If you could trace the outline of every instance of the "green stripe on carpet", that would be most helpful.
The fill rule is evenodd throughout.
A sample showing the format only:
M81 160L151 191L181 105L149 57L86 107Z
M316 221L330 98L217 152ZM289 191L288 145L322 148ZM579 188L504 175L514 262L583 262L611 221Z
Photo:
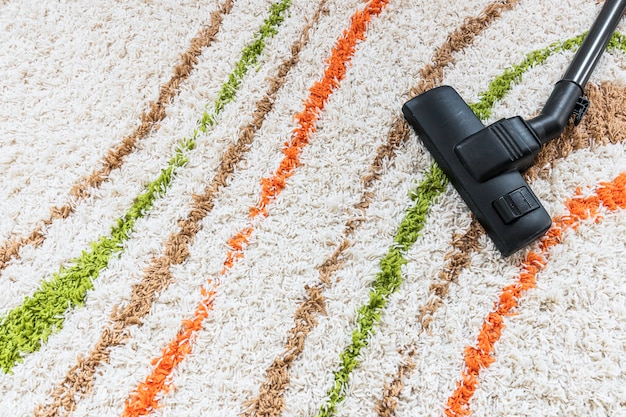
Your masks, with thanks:
M402 266L408 262L403 255L418 239L425 224L429 208L434 199L444 191L448 181L441 169L433 164L431 170L426 174L425 178L410 195L415 205L407 210L405 215L401 222L394 240L395 245L390 248L387 254L380 262L380 271L377 275L370 291L368 303L360 307L357 312L356 327L352 332L352 343L341 353L339 369L334 372L334 385L327 393L328 400L321 407L317 417L328 417L335 414L337 406L345 397L345 390L352 371L359 363L359 356L361 349L369 345L367 340L380 320L380 316L389 298L402 284Z

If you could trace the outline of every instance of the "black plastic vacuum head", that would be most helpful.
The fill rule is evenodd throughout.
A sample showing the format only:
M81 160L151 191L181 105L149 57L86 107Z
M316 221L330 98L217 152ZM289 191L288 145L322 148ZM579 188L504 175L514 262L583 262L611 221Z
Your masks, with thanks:
M411 100L404 105L403 112L406 118L419 134L426 147L480 222L501 252L507 256L541 236L551 226L551 218L517 169L509 169L504 172L496 169L496 175L485 180L481 173L491 171L487 166L470 163L473 157L470 151L468 157L469 167L465 165L459 155L464 156L463 148L471 148L471 142L490 134L491 130L485 127L454 89L446 85L429 91ZM485 153L479 153L476 157L485 159L488 163L496 160L487 154L495 147L485 147ZM477 172L479 180L471 173L474 167ZM515 144L508 143L512 149L517 148ZM502 153L495 150L496 154Z
M452 87L444 86L430 90L408 101L403 107L403 114L416 131L437 163L445 173L503 255L508 256L542 236L551 227L551 218L520 173L532 165L543 144L559 136L573 115L577 124L590 103L583 97L583 89L626 9L626 0L606 0L600 13L562 79L557 84L539 116L528 121L518 117L503 119L489 126L485 127L465 102Z

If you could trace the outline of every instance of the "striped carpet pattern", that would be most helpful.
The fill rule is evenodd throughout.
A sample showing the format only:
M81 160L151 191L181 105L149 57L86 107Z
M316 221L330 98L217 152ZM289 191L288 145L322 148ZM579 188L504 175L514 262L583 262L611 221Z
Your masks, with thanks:
M546 236L510 257L501 256L400 113L403 102L441 84L453 85L485 124L518 114L528 118L537 114L580 45L602 2L527 0L347 0L239 0L7 1L0 3L0 259L0 416L220 416L243 417L314 416L626 416L626 111L626 22L621 24L585 91L592 104L582 121L543 148L535 165L523 174L554 219Z

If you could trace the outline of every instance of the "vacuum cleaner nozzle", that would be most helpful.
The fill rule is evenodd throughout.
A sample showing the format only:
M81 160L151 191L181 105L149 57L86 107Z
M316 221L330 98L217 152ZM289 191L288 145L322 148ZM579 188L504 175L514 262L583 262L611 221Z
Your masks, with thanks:
M542 236L551 227L551 218L520 173L532 165L543 144L559 136L573 115L577 125L590 103L583 96L583 89L626 9L626 0L606 0L602 9L562 79L557 83L539 116L527 121L519 117L503 119L487 127L478 119L470 108L454 89L448 86L437 87L414 98L405 103L402 110L405 117L420 136L425 145L504 256L508 256Z
M493 240L503 255L508 256L541 236L551 226L551 219L516 167L520 162L526 166L539 150L540 144L528 126L521 118L506 119L486 128L455 90L447 85L429 91L407 102L403 107L404 116L419 134L426 147ZM528 138L529 146L525 149L515 143L515 139L506 127L510 127L516 132L520 129ZM528 154L520 158L515 158L507 164L507 156ZM488 142L487 147L478 145Z

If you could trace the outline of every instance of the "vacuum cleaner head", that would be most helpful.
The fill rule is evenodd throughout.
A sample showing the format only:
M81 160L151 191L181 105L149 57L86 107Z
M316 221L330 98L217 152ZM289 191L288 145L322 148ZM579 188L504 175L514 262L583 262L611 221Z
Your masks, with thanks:
M551 227L551 218L520 173L532 165L543 144L559 136L573 115L577 124L590 104L583 96L583 89L626 9L626 0L606 0L600 13L582 44L564 76L556 85L539 116L528 121L518 117L503 119L486 128L465 102L452 87L444 86L430 90L406 102L403 107L403 114L416 131L437 163L445 173L503 255L508 256L542 236Z
M404 116L420 135L425 145L494 242L503 255L507 256L533 241L546 232L551 225L551 218L517 169L507 169L497 162L498 156L517 151L519 147L512 136L503 131L504 143L500 141L495 146L475 147L479 152L472 150L472 142L483 140L492 133L499 134L498 128L492 129L486 128L455 90L447 85L429 91L407 102L403 107ZM520 118L507 120L524 123ZM484 160L485 164L476 164L477 160ZM537 151L540 145L535 141ZM480 153L480 147L486 151ZM504 151L497 148L504 147Z

